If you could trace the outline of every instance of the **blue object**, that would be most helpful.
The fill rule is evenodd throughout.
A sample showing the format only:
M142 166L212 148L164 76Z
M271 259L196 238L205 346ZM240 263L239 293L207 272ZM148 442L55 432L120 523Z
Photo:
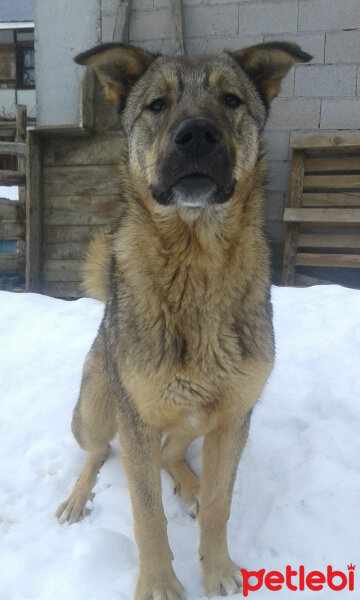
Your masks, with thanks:
M0 240L0 253L15 254L17 253L17 240Z

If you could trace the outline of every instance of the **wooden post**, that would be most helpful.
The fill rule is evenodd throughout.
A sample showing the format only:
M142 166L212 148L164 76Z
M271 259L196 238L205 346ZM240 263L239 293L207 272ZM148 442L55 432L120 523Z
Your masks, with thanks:
M80 122L79 124L81 128L85 128L90 130L94 130L95 112L94 104L95 84L95 73L93 69L86 69L83 76L81 83L80 98Z
M26 142L27 116L27 109L26 105L16 105L16 122L15 143L22 143ZM17 168L21 173L25 173L26 165L26 154L17 154ZM18 252L19 256L22 255L24 264L25 263L24 259L26 254L26 243L24 239L18 241ZM23 202L25 207L26 197L26 187L20 184L18 188L19 192L19 200Z
M15 142L19 142L24 143L26 140L27 116L27 107L24 105L16 105L16 123ZM21 172L25 173L25 165L26 163L25 156L17 155L17 169ZM19 187L19 199L25 202L25 191L24 187Z
M131 0L119 0L113 33L113 42L122 42L126 43L129 39L129 24L131 4Z
M41 138L33 131L27 131L27 146L26 179L27 183L26 190L26 291L37 292L41 292Z
M295 282L295 271L296 263L297 243L299 232L299 225L296 223L291 223L286 226L283 263L282 285L287 286L292 286ZM301 205L304 175L304 160L305 150L294 150L291 165L291 169L289 189L288 207L299 208Z
M25 105L16 105L16 127L15 142L25 142L26 138L27 118L27 109Z
M172 45L172 52L174 56L181 56L185 55L184 39L183 30L184 30L183 21L182 0L170 0L170 14L172 29L171 43Z

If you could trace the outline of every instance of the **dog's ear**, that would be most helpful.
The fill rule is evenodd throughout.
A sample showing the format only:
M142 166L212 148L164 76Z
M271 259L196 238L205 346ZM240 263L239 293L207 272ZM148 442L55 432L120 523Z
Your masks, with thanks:
M120 43L109 43L97 46L85 52L78 55L74 58L75 62L82 65L93 66L98 76L104 87L106 96L119 110L123 108L125 99L131 88L136 82L146 71L157 56L137 47Z
M287 73L294 63L301 62L307 62L311 60L312 56L305 52L296 44L288 42L275 41L249 47L233 52L228 52L256 85L265 103L268 105L279 92L282 79Z

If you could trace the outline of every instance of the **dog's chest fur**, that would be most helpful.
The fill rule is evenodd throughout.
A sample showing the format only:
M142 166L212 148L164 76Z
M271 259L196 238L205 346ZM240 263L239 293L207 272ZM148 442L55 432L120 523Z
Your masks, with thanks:
M243 261L252 262L251 252L239 244L224 243L223 239L204 240L184 227L171 232L167 226L167 240L157 236L141 236L141 227L128 227L119 239L114 255L114 288L111 314L116 315L116 321L111 327L114 335L120 338L118 362L123 383L146 421L162 422L164 429L179 421L196 424L197 428L205 427L226 404L231 405L239 395L240 380L243 376L244 362L251 360L254 353L264 354L262 347L265 330L259 335L259 311L254 303L254 295L249 288ZM267 313L261 320L267 320Z

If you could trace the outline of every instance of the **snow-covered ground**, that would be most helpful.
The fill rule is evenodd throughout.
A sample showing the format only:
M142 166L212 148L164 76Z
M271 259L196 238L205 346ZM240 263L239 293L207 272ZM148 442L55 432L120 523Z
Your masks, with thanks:
M137 573L137 554L133 536L131 508L116 439L112 444L112 455L102 468L96 486L92 513L80 523L71 526L58 524L53 516L56 507L69 493L82 467L84 455L70 433L71 414L79 389L83 361L97 330L103 311L101 304L89 299L68 302L32 294L0 293L0 600L131 600ZM252 419L250 437L239 467L229 525L229 543L232 556L245 570L284 570L286 565L325 571L327 564L347 573L347 564L360 563L360 292L335 286L301 289L273 288L277 353L276 367ZM173 489L170 477L163 472L163 497L176 572L191 600L203 598L200 569L197 557L197 524L188 517ZM359 564L355 577L355 591L291 592L286 588L277 594L288 600L295 596L305 600L360 597ZM200 469L200 444L197 440L189 450L189 460L195 471ZM248 595L258 600L275 595L264 588Z

